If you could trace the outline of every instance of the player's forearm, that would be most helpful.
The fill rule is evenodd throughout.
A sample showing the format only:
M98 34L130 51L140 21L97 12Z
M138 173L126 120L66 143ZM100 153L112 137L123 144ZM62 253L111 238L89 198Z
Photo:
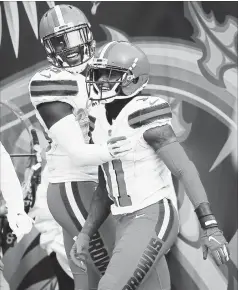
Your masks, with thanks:
M162 159L173 175L177 177L183 184L187 194L194 207L197 208L200 204L205 202L208 203L208 199L203 185L200 179L199 174L194 164L189 159L181 145L177 142L175 142L165 146L161 148L157 151L158 156Z
M49 130L52 136L57 142L71 158L73 162L79 166L100 165L104 163L112 160L112 157L109 152L107 145L105 143L105 146L97 144L85 144L84 137L81 129L79 125L75 120L75 117L72 115L68 115L53 125Z
M86 234L90 237L92 237L102 224L107 218L110 212L110 207L112 203L112 201L108 198L108 194L102 189L98 186L95 193L93 198L91 204L87 219L86 220L81 232Z
M100 165L113 159L109 152L107 148L107 146L92 144L82 144L78 146L75 144L71 144L73 145L68 148L68 153L74 163L79 166L83 166L96 165L94 166Z
M194 164L189 159L184 150L180 144L176 142L174 142L163 147L157 152L162 159L170 170L183 184L187 194L193 205L199 221L202 228L206 229L218 226L216 219L210 207L206 193L203 185L201 181L197 170Z

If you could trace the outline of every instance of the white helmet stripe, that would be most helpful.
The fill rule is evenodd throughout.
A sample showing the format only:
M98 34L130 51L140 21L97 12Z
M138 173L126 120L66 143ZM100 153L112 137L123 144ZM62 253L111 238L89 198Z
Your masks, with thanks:
M55 8L56 14L59 22L59 26L65 25L65 24L61 10L58 4L57 6L56 4Z
M111 42L106 45L105 46L102 50L100 54L99 58L104 58L104 55L109 47L113 44L117 42L118 41L113 41Z

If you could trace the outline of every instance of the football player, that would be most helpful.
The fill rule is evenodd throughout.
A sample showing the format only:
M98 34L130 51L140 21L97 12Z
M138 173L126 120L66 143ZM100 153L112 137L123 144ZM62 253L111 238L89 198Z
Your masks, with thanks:
M113 41L103 47L90 67L86 79L90 99L100 103L91 109L90 114L95 121L92 130L92 137L95 144L101 143L107 140L109 136L113 138L122 134L131 139L133 150L123 156L102 165L103 173L99 177L99 187L108 189L109 197L105 196L105 190L98 191L93 199L88 217L84 226L76 241L75 246L77 250L71 252L73 261L77 264L87 249L89 239L111 211L116 221L116 241L112 257L104 275L99 282L97 290L130 290L141 289L148 290L171 289L169 273L164 255L169 251L177 236L179 226L176 197L171 174L175 175L183 184L188 195L194 207L202 228L202 243L204 250L204 259L210 253L219 266L229 260L229 255L226 241L211 210L206 194L195 165L190 161L184 150L177 140L171 124L172 115L169 104L159 96L147 96L140 93L147 83L149 79L150 66L146 56L139 48L127 42L119 42Z
M0 185L0 189L2 193L2 196L5 202L2 206L0 215L4 215L6 214L10 228L16 236L19 243L23 236L31 231L33 223L33 221L26 213L24 209L24 204L22 188L16 173L10 156L0 141L0 166L1 164L0 170L1 174Z
M73 238L79 233L86 218L92 196L97 185L98 165L111 160L130 149L130 143L126 140L107 142L95 145L89 143L89 121L86 108L88 100L85 82L84 71L94 55L95 49L95 44L89 22L84 14L77 8L70 5L56 5L44 14L39 24L39 35L51 66L36 73L30 81L29 88L31 101L36 111L36 115L45 132L50 143L46 156L49 173L49 183L47 198L49 208L54 218L63 227L64 242L66 253L69 258L69 263L74 277L75 289L88 290L87 269L82 270L71 262L69 253L74 242ZM110 251L114 242L114 224L110 217L100 230L100 233L96 232L91 241L91 246L89 250L94 266L90 267L89 274L90 288L94 288L100 275L104 274L109 259ZM106 231L102 237L102 230Z
M33 225L33 221L26 213L24 209L24 205L22 188L20 183L10 156L1 142L0 143L0 231L1 229L3 220L1 220L2 217L7 216L9 226L17 238L17 243L21 240L25 234L28 234L31 230ZM7 283L4 277L2 272L4 267L2 260L2 251L0 247L0 278L2 288L4 284L7 290L8 288ZM0 238L0 244L1 242L1 236Z

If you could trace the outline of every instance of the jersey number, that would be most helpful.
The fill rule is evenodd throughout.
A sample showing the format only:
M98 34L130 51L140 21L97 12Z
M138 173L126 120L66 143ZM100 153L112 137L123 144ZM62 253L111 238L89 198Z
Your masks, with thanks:
M111 184L112 184L111 181L109 170L109 166L108 164L104 164L103 166L107 177L108 184L110 191L110 196L117 206L116 199L117 197L119 206L123 207L132 205L131 197L128 195L127 194L126 183L125 183L123 167L122 166L122 162L119 160L113 160L112 163L115 174L116 179L118 188L118 197L114 196L113 191Z

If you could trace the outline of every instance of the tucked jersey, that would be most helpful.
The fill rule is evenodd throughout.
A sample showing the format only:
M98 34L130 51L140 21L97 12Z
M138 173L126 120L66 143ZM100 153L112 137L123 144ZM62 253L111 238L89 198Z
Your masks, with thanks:
M171 173L164 163L156 154L143 138L143 133L148 129L156 126L160 126L171 123L172 114L168 103L161 98L157 97L140 96L136 97L123 108L111 126L106 119L106 111L104 105L99 105L92 107L90 111L91 131L94 143L99 143L106 142L110 137L125 136L131 140L133 149L130 153L128 153L119 160L114 160L111 162L103 164L102 168L104 173L110 198L114 201L111 210L114 215L130 213L148 206L166 197L172 200L173 204L177 208L176 196L172 180Z
M88 101L84 76L79 74L75 74L53 67L48 68L36 73L31 80L29 84L30 99L36 110L36 116L43 128L50 142L50 146L46 153L46 157L49 171L49 181L53 183L75 181L97 181L97 166L90 166L80 167L75 164L61 146L61 145L57 143L51 135L37 109L37 105L44 103L58 101L70 104L73 108L72 113L81 117L78 121L84 136L85 143L89 143L89 138L88 134L89 128L89 122L87 110L87 99Z

